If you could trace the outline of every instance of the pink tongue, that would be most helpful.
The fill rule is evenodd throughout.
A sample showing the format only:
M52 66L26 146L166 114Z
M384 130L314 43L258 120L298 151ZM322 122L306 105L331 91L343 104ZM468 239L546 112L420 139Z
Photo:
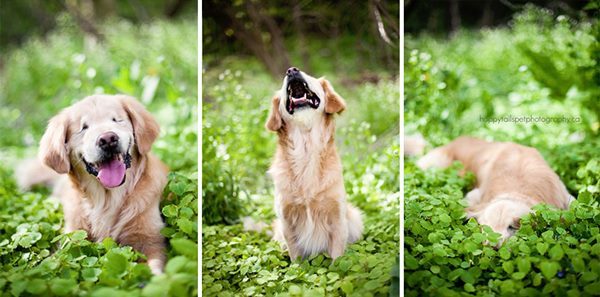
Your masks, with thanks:
M306 95L304 95L300 98L298 98L292 97L292 100L294 104L299 104L304 103L308 100L306 100Z
M111 188L119 186L123 181L125 174L126 169L125 164L117 159L111 160L111 162L101 165L99 170L98 177L103 186L107 188Z

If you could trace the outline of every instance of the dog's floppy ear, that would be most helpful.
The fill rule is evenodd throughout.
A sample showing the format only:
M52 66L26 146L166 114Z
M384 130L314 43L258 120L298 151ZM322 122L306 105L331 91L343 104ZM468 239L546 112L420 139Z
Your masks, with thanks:
M57 173L64 174L70 172L70 166L69 155L66 143L68 139L68 120L66 114L62 112L52 118L49 122L45 132L40 141L40 145L38 153L38 156L44 164L56 171Z
M268 130L273 131L278 131L282 126L282 120L279 108L280 103L280 99L278 95L276 94L272 99L272 104L270 113L267 119L267 121L265 126Z
M128 115L133 127L134 136L138 152L142 155L147 154L150 150L153 143L159 135L160 129L158 124L154 118L145 108L142 104L132 97L126 96L121 97L122 106Z
M325 112L331 114L340 113L346 108L346 104L344 99L338 94L334 90L330 83L324 78L319 78L321 85L325 92L325 98L326 96L325 105Z

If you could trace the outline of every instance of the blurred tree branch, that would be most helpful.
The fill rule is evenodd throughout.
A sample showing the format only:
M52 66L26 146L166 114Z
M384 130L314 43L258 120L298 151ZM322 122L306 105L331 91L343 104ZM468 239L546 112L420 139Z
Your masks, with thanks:
M394 59L391 52L391 48L398 48L399 40L399 31L397 23L393 19L387 12L380 0L369 0L369 8L375 27L375 35L379 36L377 44L379 51L383 53L383 59L385 64L394 64ZM394 34L390 36L386 30L386 25Z
M97 28L94 23L93 16L94 10L94 6L92 0L83 0L81 1L67 0L62 3L65 8L69 13L76 21L81 30L95 39L99 41L103 41L104 37ZM78 5L79 2L82 5Z
M138 19L142 22L148 23L151 20L147 11L143 5L141 4L139 0L128 0L129 4L135 9L133 9Z
M178 15L182 10L185 6L186 3L191 2L188 0L177 0L172 2L172 4L166 6L164 14L169 18L172 18Z
M299 0L294 0L292 12L293 16L293 24L295 28L298 39L300 54L302 62L301 68L303 68L305 72L311 72L306 42L304 31L303 15L301 1Z
M47 13L42 7L40 0L33 0L30 6L31 11L40 27L44 37L53 27L53 16Z
M291 66L288 53L284 44L283 33L271 15L269 15L259 2L249 1L245 1L243 5L244 12L237 11L233 6L226 9L227 13L231 19L233 27L235 28L234 35L254 54L258 57L260 61L264 64L271 75L278 77L282 75L287 68ZM247 16L247 19L242 16Z
M219 63L219 57L233 55L253 55L274 76L279 78L288 66L297 66L307 71L346 71L344 75L359 77L366 69L383 68L397 74L399 55L399 2L384 0L352 1L331 0L327 1L295 0L284 2L277 0L242 0L232 1L210 0L203 6L203 42L204 54L214 58L210 62Z
M451 31L454 32L458 31L461 25L461 20L459 4L458 0L451 0L450 3L450 13L451 27Z

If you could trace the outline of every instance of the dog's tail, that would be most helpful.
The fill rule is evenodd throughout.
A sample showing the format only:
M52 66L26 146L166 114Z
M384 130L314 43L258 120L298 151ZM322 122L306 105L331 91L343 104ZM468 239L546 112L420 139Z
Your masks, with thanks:
M21 161L16 167L14 171L15 173L15 177L18 187L23 191L29 190L36 185L43 185L53 187L61 175L48 167L36 158L32 158Z
M347 213L346 213L348 224L348 242L353 243L360 239L362 235L364 228L361 211L357 208L349 204L348 203Z
M246 231L262 232L264 231L269 235L271 235L269 231L265 230L269 225L266 223L262 221L257 221L252 218L248 216L242 218L243 229Z
M404 138L404 155L407 156L415 156L422 155L427 145L427 142L421 134L417 134L413 135L406 135Z

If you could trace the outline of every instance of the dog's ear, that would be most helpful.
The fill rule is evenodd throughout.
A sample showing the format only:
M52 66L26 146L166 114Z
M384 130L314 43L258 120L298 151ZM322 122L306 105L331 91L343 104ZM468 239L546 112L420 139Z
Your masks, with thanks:
M270 113L267 119L266 125L265 126L268 130L273 131L278 131L282 126L282 120L280 110L279 111L280 100L279 96L276 94L272 99L272 104Z
M324 89L326 98L325 103L325 112L331 114L337 113L341 113L346 108L346 104L344 99L338 94L334 90L330 83L324 78L319 78L320 82L323 89Z
M49 122L45 132L40 141L40 145L38 153L38 156L44 164L56 171L57 173L64 174L70 172L70 166L69 155L67 147L68 135L68 119L65 113L60 113L53 117Z
M153 143L159 135L160 129L158 124L154 118L145 108L142 104L132 97L126 96L121 97L122 106L128 115L133 127L134 136L138 152L142 155L147 154L150 150Z
M481 212L481 210L476 206L469 206L465 208L466 218L467 221L472 218L473 218L477 219L479 216Z

